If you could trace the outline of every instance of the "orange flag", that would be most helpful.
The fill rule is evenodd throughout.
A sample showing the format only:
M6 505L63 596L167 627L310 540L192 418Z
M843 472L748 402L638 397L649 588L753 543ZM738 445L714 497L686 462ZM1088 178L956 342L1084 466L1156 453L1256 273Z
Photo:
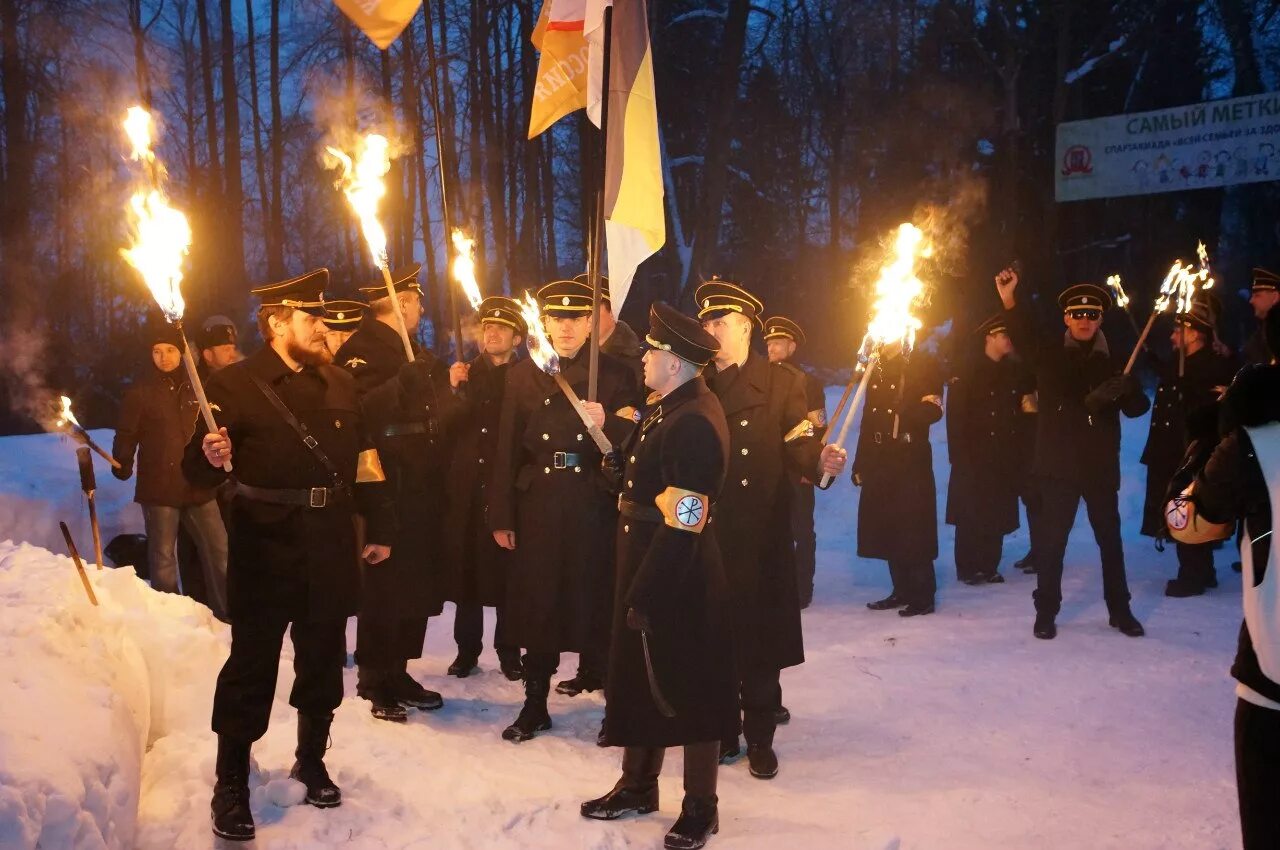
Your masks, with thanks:
M336 6L372 40L380 49L385 50L395 41L408 25L421 6L422 0L335 0Z
M587 102L588 62L589 49L583 31L586 0L545 0L536 26L531 36L532 43L540 52L539 65L534 88L528 137L533 139L561 118L575 110L585 108Z

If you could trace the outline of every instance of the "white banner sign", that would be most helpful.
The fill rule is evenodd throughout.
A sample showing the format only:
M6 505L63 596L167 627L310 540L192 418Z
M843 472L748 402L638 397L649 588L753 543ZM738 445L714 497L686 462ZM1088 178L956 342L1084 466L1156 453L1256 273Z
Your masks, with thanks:
M1059 124L1056 132L1056 198L1059 202L1219 187L1280 179L1280 93L1269 93L1168 109Z

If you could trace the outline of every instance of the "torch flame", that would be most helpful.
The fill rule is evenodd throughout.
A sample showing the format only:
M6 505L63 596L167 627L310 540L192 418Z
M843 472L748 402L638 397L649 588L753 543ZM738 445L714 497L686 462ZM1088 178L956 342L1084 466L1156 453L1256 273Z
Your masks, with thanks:
M1205 290L1213 287L1214 281L1210 275L1207 253L1204 245L1201 241L1197 247L1197 253L1201 264L1199 268L1190 265L1184 266L1181 260L1176 260L1166 276L1160 288L1160 293L1153 308L1157 313L1166 311L1172 302L1175 307L1175 313L1182 314L1189 313L1198 290Z
M1106 284L1114 293L1116 306L1126 309L1130 301L1123 287L1121 275L1114 274L1107 277Z
M456 255L452 265L452 272L455 278L460 283L473 310L478 310L483 299L480 293L476 278L473 251L475 240L469 237L460 229L454 228L451 235L452 242L456 250Z
M920 320L911 314L912 307L918 304L924 291L924 284L916 274L920 259L931 256L932 248L919 228L909 223L903 223L898 227L890 259L882 266L876 284L872 315L859 355L860 361L867 362L875 348L894 342L901 341L904 353L909 353L914 344L915 334L922 324Z
M132 146L131 159L135 161L153 162L155 158L152 148L153 122L151 114L141 106L133 106L128 108L123 126Z
M147 181L149 187L133 192L126 210L132 234L132 245L120 251L127 262L140 272L147 287L170 322L181 320L185 306L179 286L183 278L182 265L191 244L192 233L186 217L179 211L170 206L160 184L163 173L152 151L152 117L143 107L134 106L127 111L124 126L133 147L132 158L151 166Z
M536 300L526 290L520 303L522 315L528 328L527 343L530 356L537 366L549 375L556 375L560 370L559 359L551 344L543 323L540 309Z
M56 424L57 428L69 424L78 428L81 427L72 410L71 405L71 400L66 396L60 396L61 404L61 412Z
M386 137L371 132L363 137L354 157L332 146L325 149L342 168L342 173L335 185L342 190L360 222L363 233L375 266L381 269L388 268L386 232L377 218L379 204L386 193L385 177L390 169L389 143Z

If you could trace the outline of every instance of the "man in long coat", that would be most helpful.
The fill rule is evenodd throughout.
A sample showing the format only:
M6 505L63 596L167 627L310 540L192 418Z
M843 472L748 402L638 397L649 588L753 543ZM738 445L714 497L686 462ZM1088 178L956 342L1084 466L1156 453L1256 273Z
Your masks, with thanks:
M357 633L358 694L370 701L373 717L398 723L407 720L406 707L435 711L444 705L440 693L424 688L407 670L408 661L422 656L428 618L441 612L445 594L443 520L448 453L447 431L457 410L446 367L429 351L413 348L424 379L397 391L399 371L408 363L394 310L399 311L411 335L422 317L421 292L417 281L419 265L392 272L395 300L388 295L385 284L360 288L360 293L371 301L358 329L339 349L334 362L352 374L385 468L389 487L396 502L397 526L390 559L377 570L366 570Z
M658 779L667 746L683 746L685 795L681 816L670 833L698 847L718 824L716 786L719 740L737 734L738 719L729 594L715 536L708 528L728 465L729 432L720 404L699 375L719 346L697 321L658 301L651 308L648 341L652 347L644 356L646 384L656 392L642 412L641 423L624 446L617 528L617 576L607 694L605 738L608 745L623 746L622 777L607 795L581 804L583 817L606 820L658 810Z
M780 671L804 662L804 656L790 511L792 493L789 475L820 476L820 458L843 464L844 451L833 446L824 448L814 435L799 371L785 364L772 364L750 349L752 333L761 326L764 309L759 299L735 283L716 278L701 285L696 292L699 320L720 345L706 383L721 402L730 430L729 468L713 525L720 546L732 596L743 719L750 773L757 778L770 779L779 771L773 741L782 705ZM722 758L727 761L739 755L738 741L733 737L722 742Z
M897 610L902 617L932 614L935 610L936 576L933 563L938 554L936 500L929 429L943 415L942 378L935 362L925 351L905 352L900 341L888 344L877 359L866 392L852 474L854 483L863 490L859 498L857 556L887 561L892 581L891 595L866 605L871 610Z
M1225 392L1237 370L1234 357L1222 355L1214 347L1214 318L1207 303L1197 299L1189 312L1177 314L1171 340L1174 347L1172 356L1157 365L1159 378L1151 415L1148 437L1141 459L1147 470L1147 484L1141 533L1148 536L1163 537L1166 529L1166 492L1172 478L1183 462L1188 444L1192 439L1213 440L1218 431L1218 401ZM1212 556L1217 544L1175 542L1175 548L1179 566L1177 577L1166 584L1166 596L1179 598L1202 595L1206 590L1218 586Z
M578 675L558 684L557 691L571 695L602 688L607 662L613 579L616 502L601 468L602 452L556 382L531 356L508 370L501 411L496 465L490 489L489 523L498 545L513 552L504 613L511 642L526 649L523 664L525 702L516 720L502 732L504 739L520 743L551 727L546 698L562 652L579 653ZM583 401L583 409L614 447L631 431L640 394L632 370L606 354L599 355L598 402L586 402L588 378L588 339L591 317L592 288L574 281L555 281L539 289L543 321L562 376Z
M955 526L954 558L958 581L973 585L1004 582L998 570L1005 536L1019 528L1018 501L1024 486L1025 474L1017 448L1026 443L1028 432L1034 432L1035 398L1028 373L1015 358L1004 315L996 315L980 325L962 349L958 375L948 388L946 419L951 474L949 478L946 521Z
M483 609L487 606L497 609L493 643L503 674L512 681L521 679L520 647L509 638L505 613L505 600L510 553L495 542L488 523L488 496L496 459L500 415L507 373L516 361L514 354L528 332L518 304L508 297L490 296L479 305L481 352L469 363L454 363L450 375L459 378L461 412L456 426L448 484L449 504L445 522L450 574L450 598L455 604L454 638L459 652L447 672L464 679L475 669L483 647Z
M329 274L324 268L253 292L263 299L257 322L268 344L247 359L213 374L207 396L221 427L218 434L195 433L184 451L182 471L196 486L215 487L229 478L222 465L231 460L235 478L228 566L228 598L231 627L231 653L218 676L211 723L218 736L217 779L211 806L215 834L237 842L253 839L255 830L249 804L250 747L266 732L270 718L283 638L288 629L294 648L294 679L289 701L298 711L298 743L292 775L306 786L306 802L321 808L339 806L342 794L329 777L323 761L334 711L342 700L346 621L357 610L361 558L374 570L388 557L394 516L351 377L333 366L324 342L322 290ZM353 513L365 517L367 546L358 550Z

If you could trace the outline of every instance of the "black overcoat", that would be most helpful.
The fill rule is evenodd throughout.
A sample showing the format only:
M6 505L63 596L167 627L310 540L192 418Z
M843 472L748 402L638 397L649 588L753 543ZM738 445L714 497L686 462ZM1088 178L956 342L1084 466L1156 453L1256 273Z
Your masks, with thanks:
M934 360L924 351L915 351L908 359L900 355L877 361L863 400L862 416L852 475L861 488L858 512L857 554L863 558L900 561L933 561L937 556L937 507L929 429L942 415L942 378Z
M733 600L735 642L739 673L745 675L752 670L779 670L803 663L804 656L790 514L791 487L788 475L816 476L822 444L812 435L786 438L805 421L808 410L800 371L784 363L771 364L753 351L744 363L720 372L709 366L707 383L721 402L729 429L730 454L725 486L716 509L714 526Z
M528 358L508 369L502 405L495 469L489 491L490 530L514 530L517 538L508 577L504 621L512 643L536 652L581 652L592 647L592 640L607 634L612 605L617 504L601 469L602 454L555 381ZM598 399L607 412L604 433L616 447L634 428L633 412L640 399L633 371L603 352L599 359ZM563 376L580 398L586 399L588 378L586 346L573 358L560 361Z
M291 370L269 345L248 358L212 374L207 384L207 395L219 425L227 428L232 445L235 480L257 488L300 489L334 486L330 475L252 380L253 375L269 385L320 446L338 470L344 485L353 486L355 499L340 499L324 508L269 504L234 495L230 507L228 575L229 612L233 623L262 618L314 621L344 619L354 614L359 606L359 561L353 516L358 509L367 522L366 542L390 546L395 522L385 483L354 485L359 452L374 447L360 412L353 381L347 372L330 365ZM214 488L226 479L226 473L208 463L202 451L204 428L198 428L185 448L183 472L194 485Z
M685 511L685 525L664 522L654 499L670 487L699 494L715 505L728 465L728 429L720 403L699 376L650 405L626 448L623 499L642 510L624 512L617 522L617 579L606 693L606 739L611 745L661 747L732 738L738 731L737 677L734 665L729 594L712 521L698 533L686 529L700 518ZM640 633L627 627L625 614L629 606L641 611L649 621L648 639L655 674L663 696L670 702L676 717L666 718L657 709L649 686Z
M948 386L946 402L946 424L951 472L948 483L946 523L965 526L978 532L1005 535L1019 528L1018 498L1023 491L1029 458L1022 452L1035 425L1035 402L1029 373L1011 356L995 362L980 352L962 366L960 375Z

